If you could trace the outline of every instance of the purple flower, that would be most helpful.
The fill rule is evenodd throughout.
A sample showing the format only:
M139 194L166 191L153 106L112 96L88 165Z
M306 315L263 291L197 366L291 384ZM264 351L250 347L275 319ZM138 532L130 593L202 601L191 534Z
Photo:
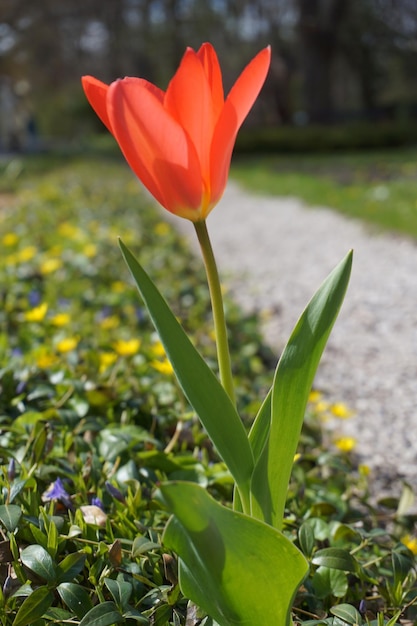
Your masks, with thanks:
M99 507L100 509L104 511L104 507L102 502L100 498L96 496L97 497L92 497L91 501L91 505Z
M7 473L7 477L11 483L14 479L16 474L16 465L14 457L11 457L9 461Z
M61 479L58 477L55 482L51 484L51 485L45 493L43 497L47 500L57 500L61 502L67 509L73 510L73 505L71 499L69 495L66 491L63 484Z
M29 303L32 308L38 306L41 300L41 294L38 290L33 290L29 292L28 297Z
M120 491L120 490L115 487L108 481L105 482L105 487L109 494L114 498L123 503L125 503L125 499L123 495Z

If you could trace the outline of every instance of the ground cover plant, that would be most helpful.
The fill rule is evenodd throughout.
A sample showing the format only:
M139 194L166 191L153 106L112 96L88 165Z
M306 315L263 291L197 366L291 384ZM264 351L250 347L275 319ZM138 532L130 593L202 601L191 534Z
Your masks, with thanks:
M119 235L138 253L209 363L214 364L208 294L204 284L202 267L139 190L137 183L117 161L64 159L47 165L47 172L25 177L25 162L15 163L14 195L7 194L1 213L2 258L1 263L1 433L2 501L0 515L2 529L0 619L4 625L74 623L103 625L117 623L186 624L210 623L179 592L175 556L162 546L161 539L168 515L155 497L156 488L163 480L185 479L203 486L223 505L232 502L232 480L177 386L159 340L125 272L116 243ZM293 620L310 623L355 624L378 618L380 624L414 618L416 541L413 537L414 517L407 513L407 489L401 500L372 505L369 498L367 467L356 467L350 454L333 446L331 436L322 429L318 419L328 411L344 415L342 407L328 407L316 393L311 400L291 479L284 523L284 534L300 548L310 564L310 572L294 601ZM262 392L267 390L276 358L261 342L255 318L245 317L227 300L238 404L246 417L255 412Z
M325 206L366 222L376 228L396 231L417 238L417 210L416 206L417 188L416 178L417 168L417 151L413 148L372 151L301 154L242 156L235 160L232 174L242 185L255 192L298 197L311 206Z

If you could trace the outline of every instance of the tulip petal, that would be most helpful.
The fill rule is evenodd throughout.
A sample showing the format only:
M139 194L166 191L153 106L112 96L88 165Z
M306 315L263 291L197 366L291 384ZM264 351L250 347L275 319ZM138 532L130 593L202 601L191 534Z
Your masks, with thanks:
M85 94L90 104L100 119L110 132L112 132L111 126L107 111L106 98L107 97L108 85L91 76L83 76L81 80Z
M200 209L202 190L202 183L198 157L192 144L187 135L175 119L165 110L161 101L161 91L141 79L127 78L115 82L110 86L107 101L107 109L113 133L129 165L152 195L169 211L192 219L196 209Z
M209 185L209 159L210 149L215 123L213 112L212 98L206 74L203 65L194 50L188 48L185 53L178 69L167 88L164 105L167 111L174 117L190 138L195 148L200 161L202 176L208 189Z
M211 190L213 206L220 198L226 185L232 153L238 130L252 107L266 78L270 63L271 50L269 46L264 49L246 66L229 93L214 133L210 156L211 168Z
M204 43L197 52L197 55L203 66L209 85L211 93L214 118L216 122L224 105L224 95L221 71L217 55L212 45L208 43Z

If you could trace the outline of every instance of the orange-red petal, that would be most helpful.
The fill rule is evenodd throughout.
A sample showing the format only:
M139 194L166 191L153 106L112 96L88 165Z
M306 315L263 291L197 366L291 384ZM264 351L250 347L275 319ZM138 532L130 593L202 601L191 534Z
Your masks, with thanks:
M217 121L223 107L224 101L224 95L221 71L217 55L213 47L210 43L204 43L197 52L197 54L203 66L210 87L214 117L215 121Z
M200 162L201 174L207 187L209 183L209 160L210 148L215 122L210 88L203 65L194 50L188 48L185 53L178 69L168 86L165 96L164 104L166 109L178 122L188 135L196 150Z
M238 130L252 107L266 78L269 69L271 52L269 46L260 52L256 56L245 68L233 86L226 100L214 133L210 156L211 170L211 194L213 205L220 199L226 186L232 153Z
M179 123L165 110L160 98L160 90L154 91L147 82L140 79L128 78L111 83L107 100L107 109L113 133L131 168L155 198L168 210L191 219L195 212L201 205L202 185L199 161L193 145Z
M82 85L86 96L90 104L100 119L110 132L112 132L111 126L107 111L106 96L107 98L108 85L91 76L82 76Z

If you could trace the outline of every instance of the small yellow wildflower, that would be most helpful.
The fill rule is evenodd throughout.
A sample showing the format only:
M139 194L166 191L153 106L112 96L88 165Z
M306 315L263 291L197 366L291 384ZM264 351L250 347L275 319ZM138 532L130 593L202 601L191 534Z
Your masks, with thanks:
M59 341L58 341L56 345L56 349L61 353L66 353L71 351L75 349L77 346L79 342L79 338L75 337L66 337Z
M120 324L120 318L116 315L113 315L105 317L104 318L100 320L99 324L102 329L107 330L113 329L118 327Z
M156 341L152 346L152 353L157 357L161 357L165 356L165 350L163 345L162 342L158 341Z
M154 230L155 234L159 236L164 236L169 233L170 229L169 225L167 223L163 222L158 222L155 227Z
M111 288L110 286L112 292L117 294L119 293L123 293L126 287L125 283L122 282L124 281L115 281L111 284Z
M346 436L345 437L341 437L337 438L334 442L337 448L343 452L349 452L353 450L356 446L356 439L352 437Z
M325 414L329 412L330 408L330 404L324 401L317 401L314 406L314 408L315 412L321 414L322 419L323 418L327 418Z
M417 538L413 537L408 534L401 539L401 543L402 543L415 555L417 555Z
M3 236L2 241L3 245L9 247L13 246L18 242L18 238L16 234L11 232L7 233Z
M94 244L93 243L89 243L84 246L83 251L84 255L89 258L96 256L97 252L97 246Z
M53 325L57 327L61 327L65 326L70 322L71 318L69 314L67 313L58 313L51 318L50 321Z
M54 272L58 269L62 267L62 260L58 258L50 258L43 261L40 265L39 270L42 275L46 275Z
M353 414L353 412L343 403L336 403L332 405L331 404L330 410L332 414L336 417L340 419L346 419L350 418Z
M42 352L37 356L36 361L36 365L41 369L47 369L57 362L58 360L57 356L52 353L44 352Z
M62 222L58 227L58 234L66 238L73 239L80 239L82 235L81 231L77 227L72 224L68 222Z
M44 319L48 309L48 303L43 303L38 306L28 311L24 315L24 320L31 322L40 322Z
M359 469L359 474L364 477L368 477L370 474L370 468L368 465L364 464L359 464L358 471Z
M107 368L111 366L117 359L117 354L114 352L101 352L99 355L99 364L100 362L99 369L100 373L104 372Z
M295 463L301 458L301 454L300 453L296 453L294 456L293 462Z
M119 356L131 356L137 353L140 347L140 339L121 340L123 339L116 341L114 345L114 349Z
M172 366L169 360L165 359L161 361L156 360L152 361L151 361L150 365L157 371L165 375L171 375L174 371Z
M37 252L37 248L34 246L27 246L19 251L17 254L17 258L18 262L22 262L22 263L30 261L35 256Z
M316 403L322 400L323 396L322 392L321 392L317 390L312 390L309 395L308 401L311 403Z

